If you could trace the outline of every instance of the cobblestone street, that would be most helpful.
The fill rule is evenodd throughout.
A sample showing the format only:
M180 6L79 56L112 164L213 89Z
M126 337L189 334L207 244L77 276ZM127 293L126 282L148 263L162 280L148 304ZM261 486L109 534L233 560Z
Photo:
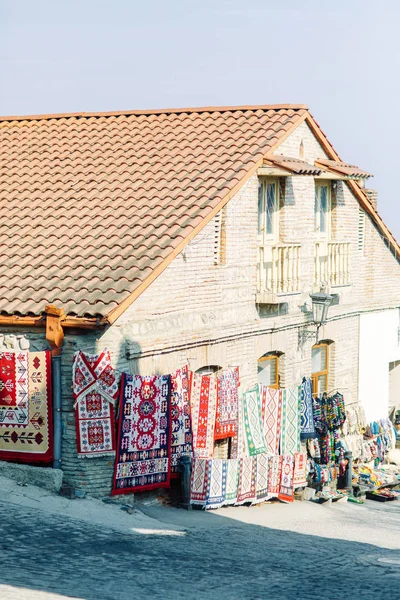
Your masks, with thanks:
M163 523L166 531L138 530L124 533L86 522L0 501L2 520L0 531L0 598L29 600L71 597L92 600L153 599L162 598L307 600L333 597L347 599L360 597L377 600L400 597L400 551L396 539L399 530L400 502L381 507L333 506L327 509L307 503L298 503L294 506L281 505L232 508L210 513L151 507L143 510ZM185 531L168 530L168 523L185 527ZM313 529L310 518L314 524L315 534L307 535L298 531ZM262 524L272 520L276 522L276 529ZM295 531L284 531L286 510L288 527ZM375 544L365 543L372 536Z

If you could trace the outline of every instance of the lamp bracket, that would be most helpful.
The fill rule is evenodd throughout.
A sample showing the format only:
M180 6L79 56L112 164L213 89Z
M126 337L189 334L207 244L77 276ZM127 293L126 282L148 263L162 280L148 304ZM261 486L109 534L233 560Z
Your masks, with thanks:
M315 343L318 343L318 339L319 327L317 326L315 330L311 330L306 328L300 328L298 334L298 344L299 348L309 341L315 341Z

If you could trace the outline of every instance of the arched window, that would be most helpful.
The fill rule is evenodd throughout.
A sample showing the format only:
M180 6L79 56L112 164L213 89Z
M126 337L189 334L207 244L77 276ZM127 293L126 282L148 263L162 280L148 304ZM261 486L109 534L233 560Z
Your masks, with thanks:
M329 344L326 342L322 342L312 347L312 387L313 394L319 396L329 390Z
M283 353L272 352L266 354L259 358L258 363L258 382L263 385L277 389L279 388L279 356Z

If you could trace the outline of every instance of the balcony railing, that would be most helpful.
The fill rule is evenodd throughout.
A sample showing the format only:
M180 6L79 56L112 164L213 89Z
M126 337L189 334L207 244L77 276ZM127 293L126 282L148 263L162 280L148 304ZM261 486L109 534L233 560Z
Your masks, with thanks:
M258 299L261 301L271 301L276 294L288 294L300 291L300 270L299 266L300 252L301 244L280 244L278 245L259 246L258 275Z
M350 259L350 242L322 242L315 242L315 282L316 286L327 285L332 286L350 285L350 271L349 267Z

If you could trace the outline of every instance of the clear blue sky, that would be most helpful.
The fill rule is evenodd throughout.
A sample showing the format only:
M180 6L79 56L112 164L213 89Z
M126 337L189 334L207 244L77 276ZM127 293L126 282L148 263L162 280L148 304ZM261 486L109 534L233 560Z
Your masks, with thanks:
M191 106L284 103L306 103L342 157L375 174L368 186L379 190L379 210L390 228L400 240L400 211L398 174L400 130L398 107L400 95L400 2L396 0L245 0L172 0L166 1L106 0L0 0L0 115Z

